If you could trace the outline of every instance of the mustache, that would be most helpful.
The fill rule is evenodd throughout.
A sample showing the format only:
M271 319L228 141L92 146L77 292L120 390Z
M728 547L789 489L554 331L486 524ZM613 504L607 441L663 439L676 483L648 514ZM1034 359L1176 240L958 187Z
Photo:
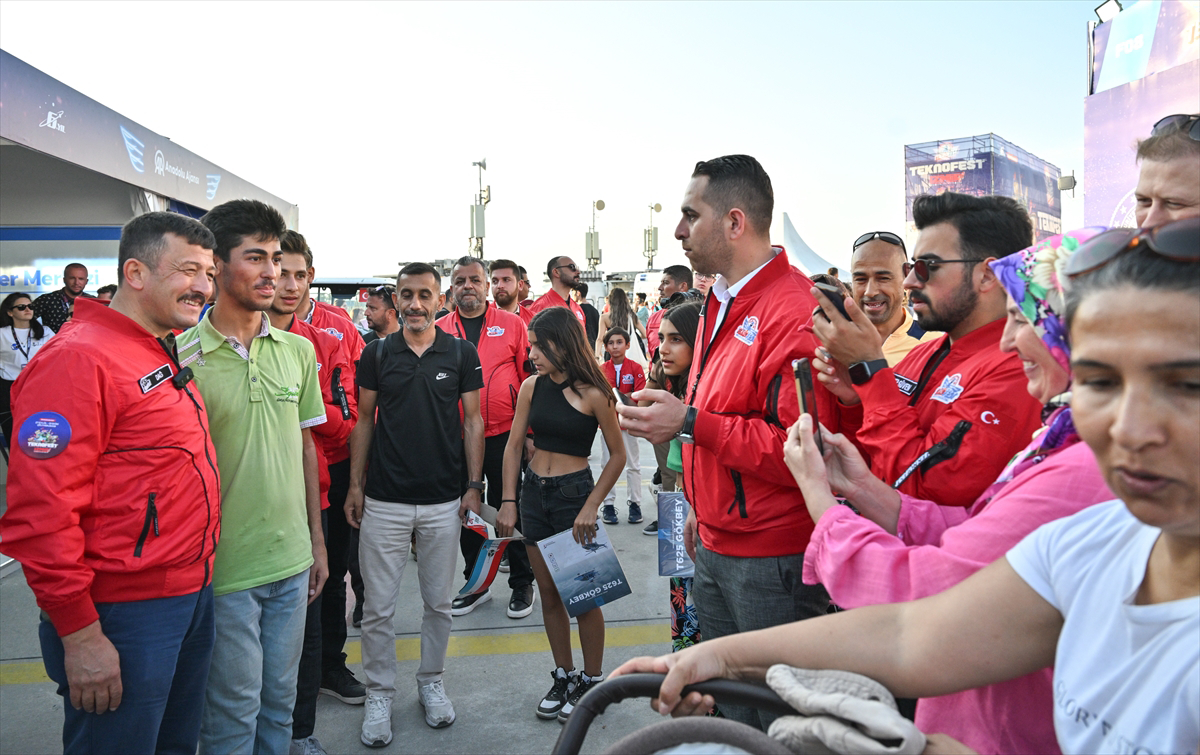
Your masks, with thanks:
M909 296L910 302L915 302L919 301L923 303L929 304L931 303L928 298L921 293L915 290L910 292Z
M193 294L191 295L185 295L178 298L178 302L194 303L203 306L206 302L206 298L197 294Z

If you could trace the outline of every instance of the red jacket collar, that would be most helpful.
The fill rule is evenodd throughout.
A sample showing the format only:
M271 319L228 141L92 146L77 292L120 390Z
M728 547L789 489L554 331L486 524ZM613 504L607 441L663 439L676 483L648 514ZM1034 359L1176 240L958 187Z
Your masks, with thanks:
M109 329L126 338L145 339L157 345L158 338L129 317L93 299L86 299L81 296L76 299L73 320L92 324Z

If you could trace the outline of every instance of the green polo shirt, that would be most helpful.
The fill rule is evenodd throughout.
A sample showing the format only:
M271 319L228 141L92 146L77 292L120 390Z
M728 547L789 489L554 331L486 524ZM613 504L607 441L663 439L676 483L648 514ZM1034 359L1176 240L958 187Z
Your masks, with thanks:
M214 593L220 595L263 585L296 575L313 563L306 507L301 429L325 422L325 412L318 381L314 347L305 338L270 327L265 315L263 329L246 348L215 330L207 316L177 338L180 363L191 368L207 409L221 482L221 535L216 551L213 579Z

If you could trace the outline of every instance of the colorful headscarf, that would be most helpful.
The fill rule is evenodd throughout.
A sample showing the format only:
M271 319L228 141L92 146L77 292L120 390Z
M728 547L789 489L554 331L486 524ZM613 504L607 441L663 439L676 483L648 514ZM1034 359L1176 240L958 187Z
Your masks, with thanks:
M1023 315L1033 326L1052 355L1064 370L1070 371L1070 347L1065 322L1065 290L1067 279L1064 272L1067 262L1080 245L1106 229L1102 227L1089 227L1053 236L1025 249L989 263L1000 282L1019 308Z

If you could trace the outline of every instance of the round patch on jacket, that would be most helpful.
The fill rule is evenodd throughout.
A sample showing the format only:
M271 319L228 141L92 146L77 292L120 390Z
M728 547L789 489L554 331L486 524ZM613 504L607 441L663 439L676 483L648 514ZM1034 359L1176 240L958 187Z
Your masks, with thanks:
M46 459L54 457L66 449L71 437L71 427L66 418L56 412L37 412L26 419L19 429L17 436L17 445L27 455L36 459Z

